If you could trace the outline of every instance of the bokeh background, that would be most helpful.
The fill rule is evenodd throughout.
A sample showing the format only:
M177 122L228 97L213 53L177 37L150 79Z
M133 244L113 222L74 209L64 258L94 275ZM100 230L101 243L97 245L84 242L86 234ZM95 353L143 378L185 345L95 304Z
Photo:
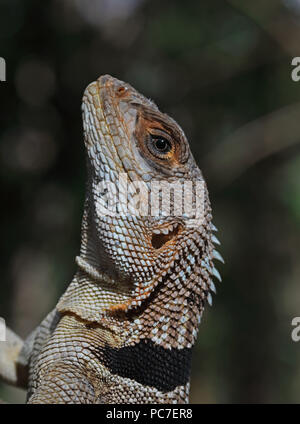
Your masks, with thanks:
M7 324L24 337L40 322L66 288L75 270L74 258L79 249L81 219L84 196L85 167L81 115L81 98L84 88L101 74L108 73L128 82L153 100L181 124L189 139L197 161L207 179L221 248L226 264L218 266L224 281L218 285L213 307L206 310L193 359L191 401L195 403L300 402L300 345L291 340L291 318L300 315L300 265L299 260L300 196L300 84L291 80L291 58L300 55L300 0L211 1L105 0L54 0L50 1L24 0L0 0L0 54L7 62L7 82L0 82L0 158L1 194L0 315L6 318ZM9 402L24 402L25 395L23 391L0 385L0 397Z

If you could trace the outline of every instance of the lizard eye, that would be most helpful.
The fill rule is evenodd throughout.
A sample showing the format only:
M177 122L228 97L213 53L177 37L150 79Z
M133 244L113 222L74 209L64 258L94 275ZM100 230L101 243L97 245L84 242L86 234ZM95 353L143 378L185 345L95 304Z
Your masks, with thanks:
M166 139L162 137L158 136L159 137L153 136L152 135L152 140L155 147L160 153L168 153L171 149L172 147L169 141Z
M157 157L162 159L166 158L170 156L170 152L172 153L174 149L173 143L168 139L160 135L156 135L150 134L149 140L147 144L148 144L148 148L153 155Z

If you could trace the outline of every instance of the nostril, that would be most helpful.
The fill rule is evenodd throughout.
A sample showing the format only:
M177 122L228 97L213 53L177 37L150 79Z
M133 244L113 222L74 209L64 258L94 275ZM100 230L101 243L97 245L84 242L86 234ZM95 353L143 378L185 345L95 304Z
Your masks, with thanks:
M121 96L126 93L127 89L125 86L119 86L116 91L117 95Z

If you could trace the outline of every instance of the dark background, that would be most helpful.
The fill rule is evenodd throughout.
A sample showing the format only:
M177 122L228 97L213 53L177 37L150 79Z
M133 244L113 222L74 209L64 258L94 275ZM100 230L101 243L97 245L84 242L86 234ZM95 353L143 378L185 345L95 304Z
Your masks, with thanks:
M300 84L291 80L291 58L300 55L300 0L211 1L105 0L76 0L42 1L0 0L0 54L7 62L7 82L0 82L0 174L1 178L0 313L11 327L24 338L54 306L70 281L75 269L74 259L79 249L81 217L84 197L85 166L81 116L81 99L84 88L101 74L110 74L130 83L178 121L186 132L196 159L208 182L218 236L223 243L220 250L227 263L219 268L223 278L212 308L206 310L193 360L191 402L300 402L300 345L291 340L291 319L300 314L299 260L300 196L300 102ZM24 392L0 384L0 397L9 401L24 402Z

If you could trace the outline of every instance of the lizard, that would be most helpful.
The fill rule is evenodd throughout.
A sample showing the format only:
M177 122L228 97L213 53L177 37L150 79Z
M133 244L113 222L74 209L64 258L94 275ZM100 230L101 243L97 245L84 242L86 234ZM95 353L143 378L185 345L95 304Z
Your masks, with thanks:
M88 404L107 403L188 403L189 399L192 350L197 338L198 329L206 302L212 304L212 293L217 292L212 278L222 279L214 264L214 260L224 260L214 246L220 243L214 233L217 229L212 222L212 212L207 187L203 176L195 161L185 134L175 120L159 110L155 103L142 95L129 84L104 74L85 88L82 104L83 125L87 167L86 194L81 229L81 241L79 254L76 258L77 269L71 282L54 309L24 342L8 328L6 342L0 342L0 375L6 382L27 388L27 403L84 403ZM202 215L193 219L187 214L147 214L147 191L154 181L166 184L184 183L188 181L201 182L202 191L193 191L191 205L201 205ZM124 181L120 179L120 174L133 184L140 182L137 191L124 194ZM173 208L179 204L178 188L170 194L169 202ZM158 190L158 205L162 205L164 192ZM115 206L108 210L116 213L105 213L107 204ZM139 201L135 203L137 192Z

